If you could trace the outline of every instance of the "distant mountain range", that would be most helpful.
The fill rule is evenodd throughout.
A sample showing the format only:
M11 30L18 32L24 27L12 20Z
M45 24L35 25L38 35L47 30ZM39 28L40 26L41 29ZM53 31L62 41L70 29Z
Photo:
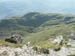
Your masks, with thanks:
M7 18L13 16L20 16L29 12L36 12L47 13L51 12L49 13L58 13L71 14L75 14L75 9L74 4L75 6L75 1L73 0L44 0L46 1L40 0L35 1L37 0L0 0L0 19Z
M42 34L43 32L47 32L49 27L50 28L51 28L50 32L52 30L51 34L52 32L52 34L57 34L56 31L57 33L57 30L59 34L60 32L63 34L64 34L66 30L70 30L69 31L73 30L74 32L75 27L74 29L75 21L75 16L74 15L70 15L66 14L68 15L62 14L49 13L47 14L35 12L30 12L32 13L28 13L22 16L19 16L11 17L7 19L0 20L0 36L1 40L4 36L4 38L10 36L12 34L18 33L19 34L25 37L30 35L32 33L36 33L36 34L32 35L35 36L36 35L37 38L37 33L38 32L41 32L41 34L44 38L44 36ZM42 38L40 37L42 36L38 35L40 38ZM60 30L61 29L63 29L63 31L63 33L62 30L61 30ZM68 27L69 29L66 28ZM45 33L44 35L46 36ZM59 30L61 31L59 32ZM38 33L39 35L40 33Z

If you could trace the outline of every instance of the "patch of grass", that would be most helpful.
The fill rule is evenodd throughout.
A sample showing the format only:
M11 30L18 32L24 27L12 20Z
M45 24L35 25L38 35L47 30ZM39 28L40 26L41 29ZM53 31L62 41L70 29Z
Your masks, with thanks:
M15 44L7 42L0 40L0 44L3 45L13 47L21 47L25 44Z
M52 48L56 50L57 50L62 47L63 44L64 46L64 42L62 42L62 45L54 44L52 44L50 40L46 40L48 41L43 41L42 43L42 41L35 44L34 45L35 47L39 46L48 50L48 49Z
M75 56L75 54L73 55L67 55L70 56Z

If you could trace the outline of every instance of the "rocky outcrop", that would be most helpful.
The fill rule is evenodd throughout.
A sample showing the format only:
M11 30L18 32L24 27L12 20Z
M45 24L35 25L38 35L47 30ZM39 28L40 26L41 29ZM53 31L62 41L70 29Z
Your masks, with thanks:
M44 53L39 54L35 51L34 51L32 46L23 45L25 46L16 48L12 47L8 47L10 46L6 47L5 46L3 47L4 46L0 47L0 56L66 56L75 54L75 48L67 48L63 46L64 47L60 47L62 48L58 51L53 50L55 49L49 49L49 52L51 53L47 54L42 54Z
M48 56L66 56L75 55L75 48L67 48L63 46L61 49L62 50L56 51L55 51L52 49L50 49L50 55Z
M23 43L23 39L22 36L18 35L19 34L15 34L11 36L10 37L5 39L6 42L15 43L15 44L19 43Z
M65 44L60 44L62 43L64 39L63 40L63 36L59 36L55 39L53 40L55 41L51 41L51 44L55 44L55 43L59 46L61 47L57 49L57 47L55 50L55 47L47 49L43 48L39 46L37 47L31 46L30 42L29 42L25 45L21 47L13 48L15 47L4 46L0 45L0 56L66 56L75 55L75 48L71 45L72 46L68 46L68 45L64 43ZM40 53L37 53L38 50ZM69 43L69 42L70 41L66 42ZM72 42L71 40L70 42ZM74 42L74 44L75 44L75 43ZM1 46L2 46L2 47L1 48Z
M4 47L0 48L0 56L5 56L3 55L12 56L36 56L36 52L31 48L33 47L29 47L25 45L22 47L15 48L11 47ZM4 53L6 54L3 54Z
M59 45L59 43L60 45L63 40L64 40L62 35L58 36L57 35L56 40L55 38L52 42L54 45L55 43Z

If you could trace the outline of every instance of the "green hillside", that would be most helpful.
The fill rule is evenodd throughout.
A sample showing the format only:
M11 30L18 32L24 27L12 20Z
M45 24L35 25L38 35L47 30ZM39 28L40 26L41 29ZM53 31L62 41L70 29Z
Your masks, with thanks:
M4 38L10 36L12 34L17 33L22 35L26 38L25 39L33 41L33 38L37 40L36 43L39 39L39 41L42 40L47 40L49 38L51 38L49 37L53 35L54 36L60 34L58 33L62 34L65 34L66 32L66 31L70 30L68 31L74 30L74 27L75 19L74 15L70 15L58 14L53 13L45 14L43 12L43 14L36 12L33 12L26 14L22 16L11 17L11 18L0 20L0 37L2 40L4 36Z
M75 25L74 27L75 24L70 24L72 25L59 25L50 27L46 27L39 29L39 32L38 29L36 33L33 33L31 34L25 38L25 42L26 42L30 41L32 44L36 44L34 43L45 41L50 39L51 38L56 38L56 36L63 35L65 39L70 38L71 38L70 34L73 33L75 33Z

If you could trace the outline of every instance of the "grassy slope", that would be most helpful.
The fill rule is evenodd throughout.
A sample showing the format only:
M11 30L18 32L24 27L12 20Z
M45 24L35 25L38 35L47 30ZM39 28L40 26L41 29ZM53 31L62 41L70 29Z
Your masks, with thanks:
M25 38L25 43L29 41L34 44L46 41L50 39L51 38L55 38L56 36L63 35L65 39L69 38L71 33L75 33L75 25L74 27L75 24L70 24L72 25L61 25L50 27L45 27L44 29L42 28L44 30L39 31L35 33L33 33Z
M73 31L74 27L73 23L75 23L75 17L73 15L69 15L57 14L42 14L34 12L35 13L29 13L21 17L14 17L7 19L1 20L0 23L0 40L3 36L5 38L7 36L12 35L10 34L16 32L22 35L27 36L27 37L26 38L27 40L25 41L29 40L33 42L33 40L36 42L44 40L46 40L51 37L57 35L59 35L60 32L63 34L67 33L64 31L68 30L67 31L70 29L72 29ZM35 28L37 33L33 33L33 31ZM30 35L28 36L26 35ZM67 25L69 26L66 26ZM29 34L30 33L32 34Z
M15 44L7 42L0 40L0 45L3 45L13 47L20 47L24 45L25 44Z

